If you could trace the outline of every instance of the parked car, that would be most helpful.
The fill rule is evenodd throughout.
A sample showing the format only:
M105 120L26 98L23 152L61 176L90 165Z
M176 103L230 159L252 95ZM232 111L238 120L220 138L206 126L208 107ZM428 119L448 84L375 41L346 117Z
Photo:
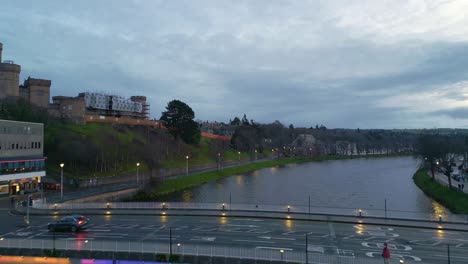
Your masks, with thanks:
M52 223L48 223L48 230L53 232L56 231L67 231L76 232L80 230L84 229L88 226L90 219L84 216L80 215L69 215L71 216L66 216Z

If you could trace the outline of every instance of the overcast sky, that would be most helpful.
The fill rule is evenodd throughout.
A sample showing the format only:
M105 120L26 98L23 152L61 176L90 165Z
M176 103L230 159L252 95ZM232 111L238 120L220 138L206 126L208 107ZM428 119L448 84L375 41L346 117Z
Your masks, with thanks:
M246 114L247 118L262 123L269 123L279 120L282 124L307 127L323 124L330 128L432 128L451 127L468 128L468 1L350 0L281 1L277 0L233 1L173 1L137 0L45 1L2 1L0 16L0 41L4 44L3 59L22 65L21 82L28 77L52 79L51 95L76 96L80 91L105 92L127 97L134 95L145 95L149 100L152 118L159 118L168 102L175 99L185 102L195 111L196 119L227 122L234 117Z

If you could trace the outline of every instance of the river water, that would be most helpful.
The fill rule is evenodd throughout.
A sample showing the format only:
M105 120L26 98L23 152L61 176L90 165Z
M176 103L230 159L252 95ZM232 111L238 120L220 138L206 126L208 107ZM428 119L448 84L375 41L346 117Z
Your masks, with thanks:
M425 195L414 183L412 177L419 166L420 160L410 157L390 157L386 158L367 158L304 163L268 168L245 174L233 176L191 188L175 194L170 197L171 201L214 203L228 202L245 204L294 205L308 205L310 195L311 206L338 208L358 208L384 210L386 201L387 210L409 212L414 212L433 215L448 214L448 210Z

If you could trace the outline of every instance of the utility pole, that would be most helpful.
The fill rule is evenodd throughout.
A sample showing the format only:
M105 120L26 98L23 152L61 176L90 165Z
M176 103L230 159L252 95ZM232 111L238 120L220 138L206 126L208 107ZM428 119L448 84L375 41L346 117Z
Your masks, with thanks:
M451 245L447 244L447 249L448 263L449 264L451 263L450 256L450 246Z
M306 241L305 239L306 243L305 249L306 259L306 264L308 264L308 233L306 233Z
M172 257L172 229L173 228L169 227L170 243L170 250L169 257L169 261L171 261Z

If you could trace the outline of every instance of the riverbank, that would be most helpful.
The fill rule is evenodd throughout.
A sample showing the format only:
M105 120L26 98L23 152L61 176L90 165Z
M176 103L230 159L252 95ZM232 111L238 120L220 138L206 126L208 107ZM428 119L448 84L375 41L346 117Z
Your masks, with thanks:
M453 213L458 214L468 214L468 195L464 193L449 188L440 184L432 179L432 177L428 175L426 170L420 169L414 174L413 179L415 183L425 194L438 202L448 209Z
M289 164L295 163L316 162L331 160L356 159L359 158L375 158L395 156L396 155L357 155L353 156L335 155L324 156L311 158L304 157L298 158L284 158L259 162L256 162L242 165L199 174L195 175L168 180L159 185L155 190L150 193L145 193L141 192L136 196L134 200L145 201L150 201L166 195L209 182L218 180L222 178L254 171L256 170Z

